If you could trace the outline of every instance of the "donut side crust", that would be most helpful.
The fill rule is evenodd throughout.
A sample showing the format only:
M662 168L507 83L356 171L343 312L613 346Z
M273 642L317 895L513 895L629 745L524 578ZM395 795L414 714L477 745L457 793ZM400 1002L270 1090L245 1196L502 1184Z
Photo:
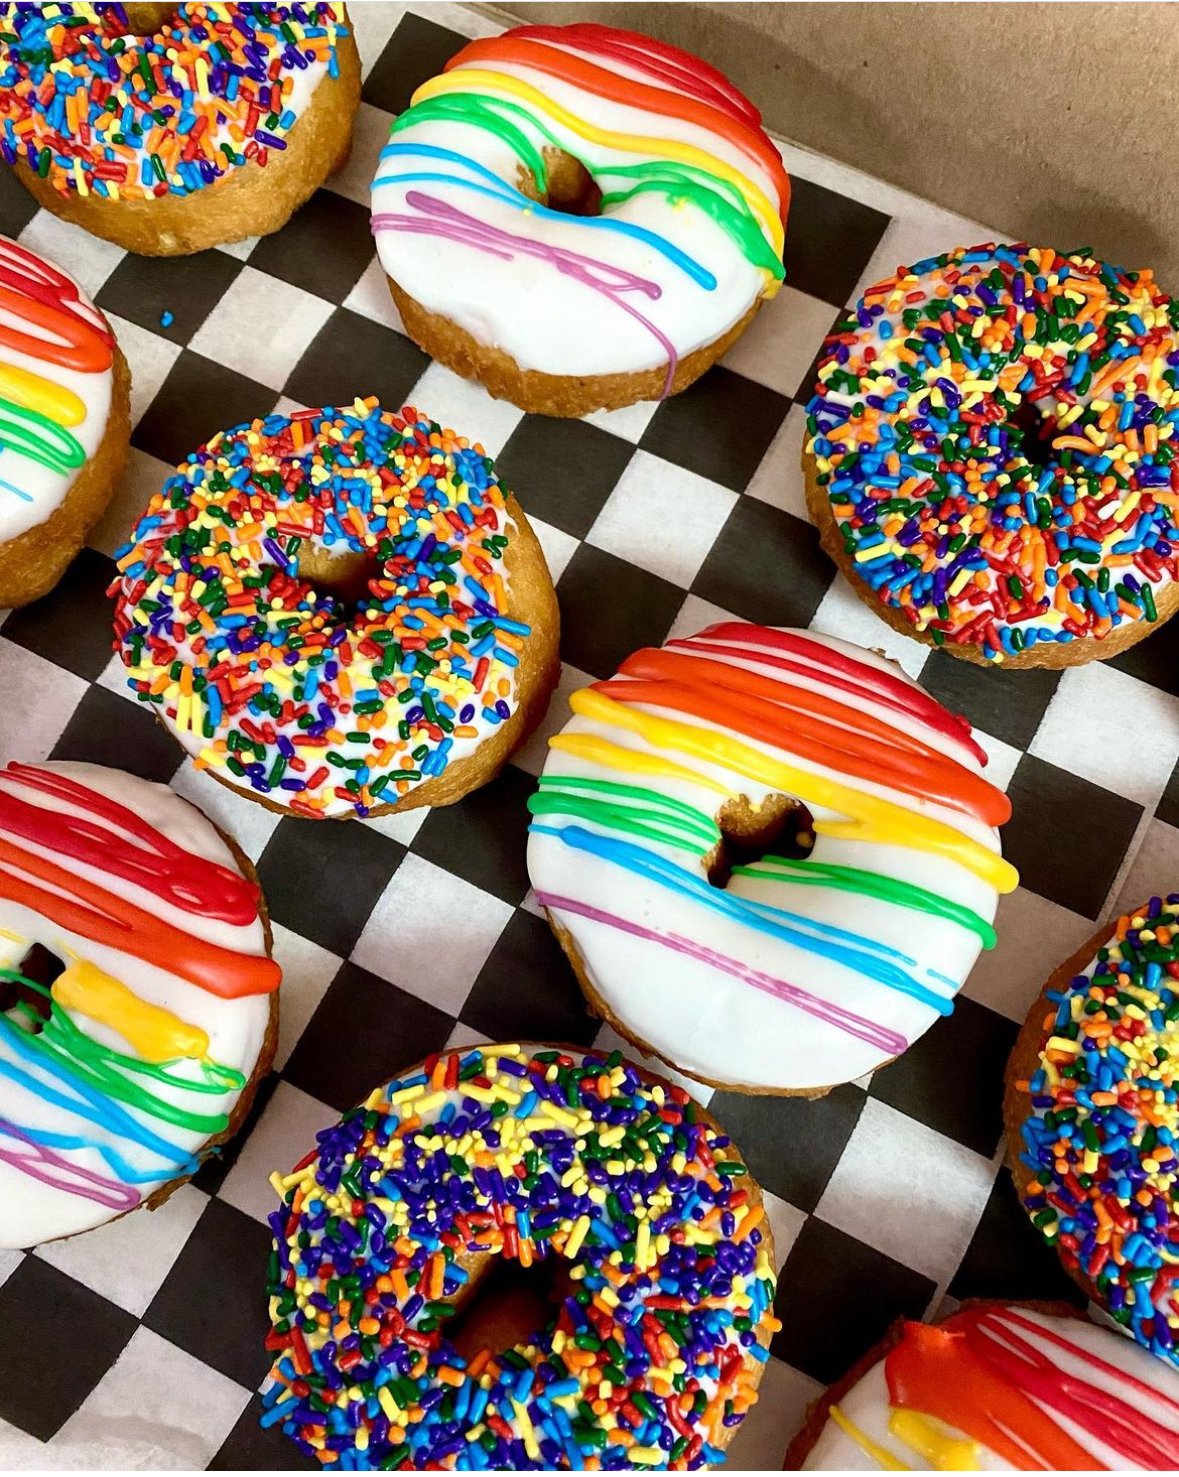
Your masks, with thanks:
M111 403L101 439L92 456L83 464L61 503L40 523L0 545L0 607L19 607L41 598L54 588L85 541L87 534L103 516L124 470L130 439L130 371L121 349L115 344L113 353Z
M997 663L987 657L982 645L945 641L938 644L928 630L920 631L898 608L885 604L860 576L853 557L847 553L824 486L819 486L814 457L804 448L802 454L807 510L819 533L821 546L847 580L856 596L896 632L976 665L1011 670L1034 668L1059 670L1117 656L1158 630L1179 608L1179 581L1168 581L1163 587L1152 587L1159 619L1153 622L1142 619L1120 625L1103 638L1088 636L1063 643L1045 642L1013 655L1006 655Z
M483 343L444 315L428 310L406 293L393 278L387 276L390 291L409 337L431 357L464 378L476 380L495 398L506 400L528 413L564 418L578 418L600 409L617 409L640 401L664 399L666 366L628 373L582 376L562 376L521 368L505 350ZM699 379L737 340L753 320L761 302L759 298L736 323L720 336L678 361L669 394L677 394Z
M12 167L17 177L42 208L135 254L154 256L185 255L279 230L330 174L342 166L349 156L353 121L359 104L361 83L359 53L351 30L337 42L338 77L323 75L307 108L287 133L285 150L270 150L265 168L249 160L217 183L188 195L113 200L92 194L83 197L72 191L64 195L21 160Z

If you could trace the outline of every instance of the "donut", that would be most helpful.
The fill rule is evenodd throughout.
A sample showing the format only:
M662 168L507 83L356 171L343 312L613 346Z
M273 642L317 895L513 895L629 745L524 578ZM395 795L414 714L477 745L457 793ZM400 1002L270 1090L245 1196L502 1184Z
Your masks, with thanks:
M238 1126L272 1060L277 1028L278 967L269 957L269 927L256 876L244 854L197 810L164 786L88 763L9 763L0 776L0 1249L21 1248L86 1231L144 1205L156 1207Z
M398 116L379 159L372 189L372 223L381 262L408 335L433 358L528 412L570 417L667 396L689 386L734 343L783 278L783 239L791 187L776 148L761 129L759 113L719 72L687 53L644 36L591 23L523 27L472 42L414 94L411 106Z
M276 231L347 157L360 94L360 63L343 4L2 4L0 8L0 153L40 206L127 250L150 255L181 255Z
M1117 654L1147 635L1179 605L1175 579L1179 466L1172 468L1178 415L1179 307L1159 289L1150 271L1126 272L1080 252L989 244L926 259L871 287L826 343L807 417L803 456L807 504L824 546L861 598L895 629L976 663L1059 668Z
M611 677L571 696L572 719L554 738L531 808L528 866L534 892L576 971L590 1006L632 1044L699 1080L738 1090L816 1096L894 1058L944 1014L983 947L993 946L997 894L1014 890L1019 878L1000 854L996 828L1010 816L1010 802L980 773L987 760L965 720L946 711L891 662L828 636L725 620L692 637L636 652Z
M270 1217L276 1251L270 1284L273 1364L261 1423L276 1426L325 1467L397 1470L685 1470L715 1465L754 1400L776 1321L772 1240L760 1191L723 1130L682 1091L621 1058L551 1048L488 1045L445 1053L376 1090L332 1128L290 1175L272 1177L284 1205ZM476 1323L491 1273L513 1269L548 1287L550 1302L531 1320L506 1317ZM496 1326L507 1338L483 1339Z
M543 715L559 669L557 604L541 548L514 498L502 488L484 450L405 407L398 415L368 398L350 406L277 414L218 434L185 461L154 498L117 557L115 639L133 692L152 709L203 770L272 809L312 818L359 817L453 802L494 776Z
M933 1325L898 1320L882 1344L822 1397L787 1453L786 1470L1124 1470L1169 1468L1179 1463L1179 1376L1114 1332L1098 1327L1067 1307L986 1301L968 1306Z
M1028 1015L1008 1063L1004 1109L1010 1159L1017 1193L1031 1220L1087 1295L1150 1352L1179 1366L1179 1023L1179 894L1150 898L1140 909L1107 925L1052 975Z
M51 591L108 505L123 467L130 437L128 367L105 318L70 275L13 240L0 235L0 607L22 606Z

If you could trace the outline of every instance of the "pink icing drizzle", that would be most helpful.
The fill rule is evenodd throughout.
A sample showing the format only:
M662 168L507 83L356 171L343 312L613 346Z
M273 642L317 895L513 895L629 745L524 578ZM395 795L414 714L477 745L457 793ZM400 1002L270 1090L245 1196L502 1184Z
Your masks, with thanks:
M671 392L678 359L673 343L622 295L635 292L653 300L662 295L659 285L607 263L495 227L445 202L417 191L408 191L405 202L422 214L418 216L385 213L372 216L373 232L387 230L434 236L463 244L505 260L513 260L518 252L544 261L562 274L600 293L641 324L651 333L667 356L667 371L661 398L666 398Z
M537 892L537 899L542 906L578 915L661 945L704 962L881 1050L892 1056L901 1054L909 1044L903 1036L820 998L797 986L749 968L738 961L678 935L660 933L606 912L586 903L552 894Z
M140 1196L132 1189L86 1168L72 1163L46 1146L37 1143L18 1127L7 1120L0 1118L0 1134L27 1146L24 1152L0 1148L0 1161L40 1182L94 1201L113 1211L133 1210L140 1202Z

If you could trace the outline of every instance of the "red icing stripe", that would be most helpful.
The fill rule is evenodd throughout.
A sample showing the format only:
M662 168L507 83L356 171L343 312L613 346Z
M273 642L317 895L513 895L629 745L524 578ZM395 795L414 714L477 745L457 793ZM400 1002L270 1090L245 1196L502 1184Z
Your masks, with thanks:
M987 764L987 755L973 738L970 726L965 718L948 710L921 689L888 672L876 668L802 633L731 621L719 623L700 632L693 640L699 641L715 639L771 648L800 656L825 669L822 676L829 681L834 672L869 688L874 701L910 714L934 730L964 744L982 765Z
M258 916L259 888L229 867L188 852L128 808L58 772L13 762L0 775L0 787L5 778L90 812L106 825L29 803L0 790L0 828L57 854L88 864L143 888L162 900L185 911L240 926L250 925Z
M1120 1452L1132 1465L1149 1469L1179 1467L1179 1434L1149 1417L1143 1403L1153 1402L1179 1413L1179 1402L1011 1309L998 1312L985 1308L963 1310L935 1328L907 1323L901 1342L885 1357L885 1371L891 1405L918 1410L964 1432L1023 1470L1100 1470L1103 1465L1061 1427L1062 1419ZM1035 1345L1041 1340L1109 1379L1116 1387L1108 1392Z
M824 768L890 787L919 799L934 800L995 827L1010 818L1010 801L1005 794L946 757L905 736L901 743L894 731L821 695L804 693L798 706L809 714L797 723L782 698L800 690L723 664L651 650L630 659L632 669L654 680L632 680L624 675L593 686L618 702L656 706L686 713L789 752ZM858 722L850 729L812 715L823 713L847 721L846 714Z
M762 132L741 119L734 119L729 111L667 89L642 84L586 61L560 48L538 43L513 31L499 37L473 41L448 66L497 62L515 63L560 79L580 89L648 113L685 121L720 136L750 158L769 175L779 196L779 213L786 218L791 187L779 155Z
M56 268L12 241L0 241L0 309L41 330L40 334L28 334L0 322L0 345L43 361L85 372L98 372L109 368L113 361L113 336L82 312L80 292L74 283Z
M33 853L0 838L0 896L41 915L65 929L138 958L181 977L223 999L273 992L282 978L278 965L270 958L245 955L204 941L151 915L122 898Z

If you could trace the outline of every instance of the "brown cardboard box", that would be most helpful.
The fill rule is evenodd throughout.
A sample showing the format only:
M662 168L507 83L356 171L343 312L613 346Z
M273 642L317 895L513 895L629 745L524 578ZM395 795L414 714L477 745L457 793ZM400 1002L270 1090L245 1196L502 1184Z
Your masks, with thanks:
M838 158L1016 238L1062 248L1086 246L1127 267L1153 266L1163 285L1179 292L1179 242L1171 227L1179 209L1179 166L1175 164L1171 122L1179 113L1179 7L1171 4L869 3L531 3L499 7L526 20L556 22L591 19L647 32L699 54L726 72L757 104L771 129L798 143Z

